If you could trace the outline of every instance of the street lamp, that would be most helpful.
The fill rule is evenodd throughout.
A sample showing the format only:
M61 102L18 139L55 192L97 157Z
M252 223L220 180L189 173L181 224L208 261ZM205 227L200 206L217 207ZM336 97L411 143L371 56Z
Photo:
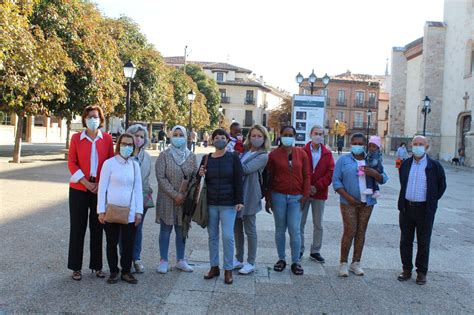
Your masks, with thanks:
M310 84L310 92L312 96L314 91L315 90L314 85L317 81L317 77L314 72L314 69L313 69L311 74L309 75L308 80ZM330 79L330 78L326 73L324 77L321 80L324 86L325 89L329 83ZM304 80L304 79L303 75L299 72L295 78L297 83L300 85Z
M368 107L367 114L367 120L368 118L367 127L367 140L366 138L367 145L368 147L369 139L370 131L369 127L370 129L370 124L372 113L371 109L369 108Z
M191 149L191 145L192 119L192 104L195 99L196 95L194 91L192 90L191 89L188 93L189 109L189 121L188 125L189 135L188 149Z
M427 114L431 112L431 101L428 96L425 96L425 98L423 101L423 105L422 112L424 115L423 133L423 136L427 135L426 134L426 122Z
M127 86L126 107L126 112L125 129L127 130L129 126L130 106L131 83L131 82L135 76L136 72L136 68L132 61L130 60L123 66L124 75L127 80Z

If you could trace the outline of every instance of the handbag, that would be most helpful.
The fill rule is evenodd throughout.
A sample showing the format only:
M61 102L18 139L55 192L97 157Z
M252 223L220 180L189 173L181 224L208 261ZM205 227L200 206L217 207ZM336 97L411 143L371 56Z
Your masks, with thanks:
M191 186L186 197L183 207L183 218L191 218L192 220L203 228L207 227L208 218L207 199L207 188L205 182L205 175L197 179ZM209 155L206 155L203 164L204 168L207 168L207 166Z
M127 207L110 204L107 203L105 215L104 219L107 223L128 224L129 222L128 218L129 218L130 211L132 200L135 182L135 166L132 161L133 170L134 172L134 176L132 190L130 198L129 206Z

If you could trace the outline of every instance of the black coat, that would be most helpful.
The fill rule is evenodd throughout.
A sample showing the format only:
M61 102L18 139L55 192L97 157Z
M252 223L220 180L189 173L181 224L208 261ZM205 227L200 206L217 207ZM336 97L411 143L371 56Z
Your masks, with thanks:
M438 200L442 197L446 189L446 179L444 170L441 164L427 156L426 176L427 182L427 212L434 216L436 212L438 204ZM405 198L410 170L414 159L413 157L402 162L399 171L399 176L401 188L398 203L398 208L401 212L406 210L406 202Z
M221 206L233 206L239 204L243 204L243 171L239 157L235 154L228 152L226 152L222 157L216 158L209 156L206 175L205 177L207 188L207 201L208 205Z

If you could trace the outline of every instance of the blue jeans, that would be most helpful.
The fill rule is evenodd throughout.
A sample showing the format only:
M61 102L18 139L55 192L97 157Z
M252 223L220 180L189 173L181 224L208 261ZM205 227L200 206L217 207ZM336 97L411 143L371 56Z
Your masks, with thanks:
M165 224L161 219L160 224L159 245L160 255L162 260L168 261L168 253L170 240L170 236L174 225L169 225ZM183 260L185 251L185 242L183 238L182 230L182 226L175 225L174 224L177 261Z
M272 195L272 207L275 223L275 239L279 260L285 260L285 254L286 232L287 227L290 237L290 243L292 263L298 263L300 259L301 240L300 229L302 214L302 208L300 203L301 195L286 195L274 192Z
M143 225L144 221L147 210L145 208L142 216L142 220L138 226L136 228L135 240L133 250L132 261L141 260L142 241L143 235Z
M219 266L219 220L221 221L222 227L222 236L224 256L224 270L233 270L234 242L234 226L237 213L234 206L215 206L209 205L208 208L209 216L208 223L209 245L210 265L213 267Z

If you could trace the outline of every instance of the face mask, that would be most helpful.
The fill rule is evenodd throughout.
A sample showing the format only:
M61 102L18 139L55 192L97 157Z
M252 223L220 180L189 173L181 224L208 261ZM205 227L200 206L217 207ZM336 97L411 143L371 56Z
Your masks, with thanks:
M318 144L322 144L324 143L324 139L323 136L320 136L316 135L311 137L313 143Z
M362 145L351 145L351 152L356 155L360 155L360 154L364 153L364 146Z
M221 139L214 141L214 145L217 150L221 150L225 148L227 144L227 140Z
M133 147L132 146L128 146L122 147L121 145L120 150L120 154L123 158L127 158L130 157L133 151Z
M295 140L295 138L291 137L281 137L281 141L283 145L284 146L289 147L293 145Z
M183 137L172 137L171 139L171 143L174 147L179 148L183 147L186 143L186 139Z
M264 143L264 138L251 138L250 141L253 146L257 148L260 148Z
M86 124L87 128L93 130L93 131L97 130L100 124L100 119L98 118L87 118L86 120Z
M418 158L423 156L424 155L426 151L424 146L413 146L412 149L412 151L416 158L417 156Z
M134 140L135 144L137 147L141 147L144 143L145 142L144 139L140 138L135 138Z

